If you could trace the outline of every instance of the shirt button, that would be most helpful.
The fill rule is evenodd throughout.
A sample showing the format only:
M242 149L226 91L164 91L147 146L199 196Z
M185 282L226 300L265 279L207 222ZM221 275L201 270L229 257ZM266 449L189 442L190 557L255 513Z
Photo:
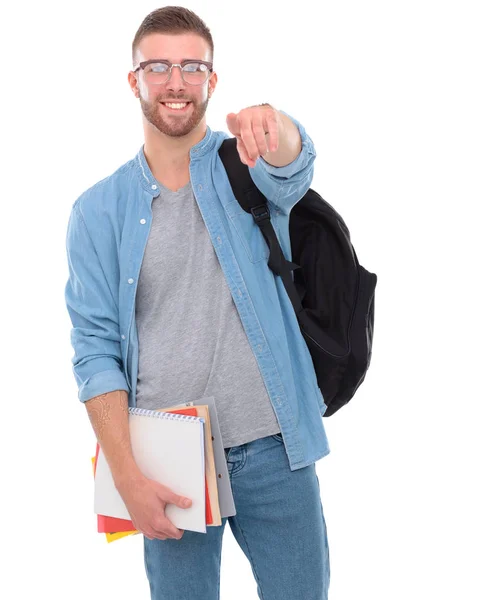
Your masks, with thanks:
M262 345L259 344L257 347L260 352L262 351Z
M202 191L203 188L201 184L198 185L198 190L201 191Z
M146 219L141 219L140 222L141 224L145 224L146 223Z
M153 190L157 189L157 186L158 185L154 184L151 186Z
M129 284L131 284L135 281L131 278L129 278L128 281Z
M125 335L122 334L121 337L123 339L125 339Z

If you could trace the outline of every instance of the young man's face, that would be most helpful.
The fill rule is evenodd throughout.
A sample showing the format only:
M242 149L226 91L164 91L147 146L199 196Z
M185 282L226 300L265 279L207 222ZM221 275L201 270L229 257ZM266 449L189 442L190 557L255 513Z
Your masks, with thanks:
M180 70L174 66L168 82L160 84L154 84L140 69L134 74L129 74L129 80L136 94L139 95L142 111L146 119L160 131L168 136L177 137L185 136L198 126L205 115L209 97L213 93L217 77L214 72L207 81L200 85L192 85L183 81ZM205 39L196 34L188 33L179 35L151 34L142 39L138 48L135 67L141 62L152 59L165 59L173 63L180 63L187 59L194 59L212 62L209 47ZM165 106L164 102L180 102L188 100L189 103L184 110L176 110Z

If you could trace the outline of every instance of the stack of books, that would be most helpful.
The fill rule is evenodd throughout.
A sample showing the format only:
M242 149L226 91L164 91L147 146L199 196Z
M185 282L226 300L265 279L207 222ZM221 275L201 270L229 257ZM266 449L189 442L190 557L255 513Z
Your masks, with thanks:
M223 517L231 516L236 514L228 470L213 397L207 397L200 400L201 404L190 402L172 407L156 410L129 408L129 427L132 452L138 467L145 476L166 486L176 493L192 499L192 505L185 509L172 504L165 504L165 514L177 528L206 533L206 526L219 526ZM95 455L92 459L94 483L94 511L97 516L97 531L106 535L107 543L138 533L131 519L124 502L115 486L111 472L103 452L97 441Z

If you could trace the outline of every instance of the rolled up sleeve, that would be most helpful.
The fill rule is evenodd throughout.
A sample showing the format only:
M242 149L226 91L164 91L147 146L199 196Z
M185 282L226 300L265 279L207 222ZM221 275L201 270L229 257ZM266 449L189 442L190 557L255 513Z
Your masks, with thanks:
M251 176L255 184L267 199L271 203L283 213L289 214L291 209L306 193L310 188L314 172L314 163L316 156L316 151L312 140L302 125L298 120L281 110L282 113L289 117L298 128L301 138L302 146L299 155L290 163L282 167L276 167L267 163L261 156L256 162L254 167L249 167Z
M79 400L83 402L98 395L119 389L130 392L123 370L117 304L118 290L112 290L109 285L77 201L72 208L67 229L66 248L69 271L69 278L65 287L65 301L72 325L70 338L74 353L72 359L72 369L77 383Z

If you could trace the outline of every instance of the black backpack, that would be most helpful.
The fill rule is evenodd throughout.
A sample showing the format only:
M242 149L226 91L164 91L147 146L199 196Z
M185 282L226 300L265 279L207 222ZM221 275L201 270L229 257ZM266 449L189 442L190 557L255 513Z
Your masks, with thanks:
M369 272L359 264L347 227L342 218L318 193L311 189L294 205L290 213L289 228L292 262L286 260L271 222L268 201L251 179L248 166L241 162L236 146L236 137L225 139L218 151L225 168L233 191L241 207L253 216L269 247L268 265L273 272L281 277L296 314L300 328L312 358L320 390L327 408L323 415L328 418L351 399L364 379L371 360L374 321L374 298L377 276Z

